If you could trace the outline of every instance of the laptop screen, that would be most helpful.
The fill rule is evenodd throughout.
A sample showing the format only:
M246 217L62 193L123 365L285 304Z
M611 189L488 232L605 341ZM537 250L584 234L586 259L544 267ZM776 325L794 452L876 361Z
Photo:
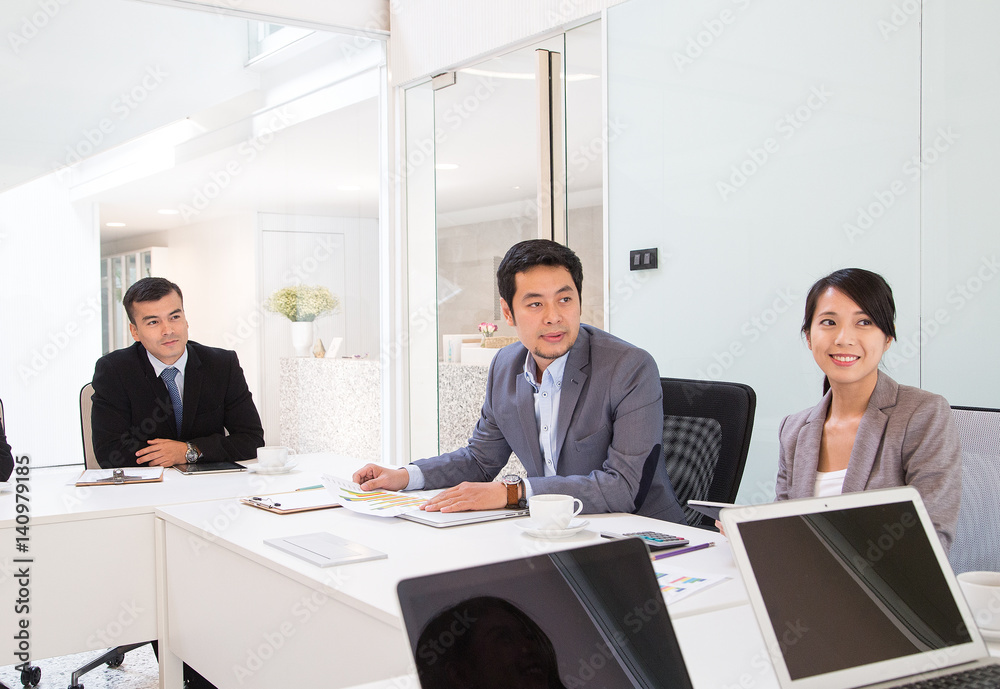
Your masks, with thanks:
M398 585L399 601L422 689L444 689L452 687L602 687L615 688L648 687L690 689L691 685L645 545L635 538L405 580Z
M755 579L791 680L795 680L971 642L971 638L912 501L905 501L740 522L738 529Z

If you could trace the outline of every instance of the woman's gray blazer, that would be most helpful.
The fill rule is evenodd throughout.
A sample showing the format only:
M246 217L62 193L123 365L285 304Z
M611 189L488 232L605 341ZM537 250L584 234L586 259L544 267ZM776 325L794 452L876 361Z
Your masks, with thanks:
M879 370L876 385L858 429L843 485L843 493L908 485L918 490L945 549L949 549L954 539L962 489L962 471L960 441L948 402L941 396L918 388L901 385ZM816 407L785 417L779 429L780 452L776 489L776 500L812 497L824 424L831 400L829 391Z

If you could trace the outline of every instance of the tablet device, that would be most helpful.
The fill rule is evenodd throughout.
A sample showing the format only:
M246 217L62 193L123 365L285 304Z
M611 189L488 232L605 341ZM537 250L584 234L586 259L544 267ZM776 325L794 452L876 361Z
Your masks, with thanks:
M222 473L246 471L245 467L235 462L229 461L220 461L218 462L203 462L173 465L173 468L186 475L212 473Z
M528 516L529 510L518 510L500 509L498 510L488 510L444 513L415 510L398 515L397 518L403 519L438 528L443 528L512 518Z
M687 506L714 520L720 520L721 509L738 506L732 503L726 503L697 500L688 500Z

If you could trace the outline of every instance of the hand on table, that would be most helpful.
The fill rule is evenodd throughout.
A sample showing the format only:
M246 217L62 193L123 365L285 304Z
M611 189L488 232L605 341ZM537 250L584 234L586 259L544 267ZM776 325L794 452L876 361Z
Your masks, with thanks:
M491 481L489 482L464 482L454 487L443 491L427 502L420 508L426 511L454 512L499 509L506 507L507 503L507 487L502 483Z
M409 474L405 468L392 469L375 464L367 464L353 474L352 481L359 484L362 490L369 491L382 489L396 491L405 489L409 482Z
M147 447L136 451L137 462L141 464L146 463L150 466L160 466L167 467L177 464L188 463L185 456L187 449L187 443L182 441L163 439L149 439Z

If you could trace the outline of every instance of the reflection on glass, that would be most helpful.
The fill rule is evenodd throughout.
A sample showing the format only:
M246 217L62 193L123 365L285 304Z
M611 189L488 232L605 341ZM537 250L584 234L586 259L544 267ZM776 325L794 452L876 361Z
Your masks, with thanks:
M461 334L477 335L479 322L492 322L500 327L495 337L514 337L514 330L503 322L495 282L495 268L511 245L537 236L538 144L537 123L538 109L535 79L536 48L563 52L562 36L487 61L457 72L455 85L435 91L437 243L438 270L439 351L445 352L444 335Z
M592 22L567 32L565 36L565 111L567 215L567 243L582 260L584 276L582 303L582 322L604 328L604 290L603 179L604 154L607 142L602 126L602 79L601 22Z
M579 687L690 689L691 684L646 548L633 538L401 581L397 593L423 689L536 687L540 688Z

